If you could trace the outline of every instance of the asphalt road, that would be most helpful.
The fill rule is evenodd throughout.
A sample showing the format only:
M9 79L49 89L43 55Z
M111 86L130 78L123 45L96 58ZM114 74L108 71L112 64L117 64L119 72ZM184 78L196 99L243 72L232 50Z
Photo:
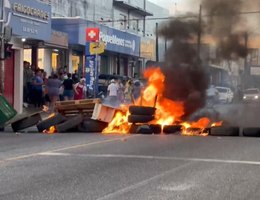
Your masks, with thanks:
M32 134L22 134L18 135L12 133L8 134L0 134L0 200L84 200L88 199L107 200L126 200L130 199L137 200L149 199L168 200L224 200L229 199L240 200L260 199L260 144L260 139L256 138L234 137L186 137L175 135L142 135L120 136L113 135L105 136L98 134L58 134L54 135Z

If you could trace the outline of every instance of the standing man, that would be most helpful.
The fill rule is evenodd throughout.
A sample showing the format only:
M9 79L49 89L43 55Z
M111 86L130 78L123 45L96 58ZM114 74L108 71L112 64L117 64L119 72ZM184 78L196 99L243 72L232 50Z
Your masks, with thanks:
M36 72L34 78L33 76L32 87L32 93L34 101L33 100L34 106L40 108L38 107L42 106L43 102L43 88L42 90L43 83L42 74L41 70L38 69Z
M114 79L112 79L109 85L107 90L108 94L108 98L109 102L112 106L117 106L118 102L118 89L119 89L117 84L116 84Z
M30 63L26 61L24 61L23 64L24 70L23 75L24 73L23 86L23 94L24 106L27 107L27 105L30 101L30 97L31 83L33 76L33 72L30 66Z

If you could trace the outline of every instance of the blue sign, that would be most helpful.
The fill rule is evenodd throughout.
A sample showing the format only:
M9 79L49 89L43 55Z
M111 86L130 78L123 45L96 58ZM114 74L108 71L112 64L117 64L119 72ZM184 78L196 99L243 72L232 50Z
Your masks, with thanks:
M140 51L140 37L134 34L112 28L102 25L94 24L93 22L85 20L78 18L73 19L52 19L52 23L53 29L68 33L69 39L69 43L72 44L86 45L86 55L89 55L89 43L86 43L86 27L100 27L100 40L104 41L106 45L105 50L139 57Z
M12 29L13 35L20 36L25 38L45 40L50 40L51 36L51 5L45 2L38 1L34 0L5 0L5 17L7 21L6 25L9 25Z
M93 91L94 91L94 87L95 75L95 56L93 55L88 55L90 56L86 56L86 67L85 71L86 77L86 84L89 89Z
M136 36L136 35L121 31L115 29L100 25L100 41L103 41L105 44L105 50L126 54L128 55L139 56L140 46L140 37ZM86 46L86 54L89 54L89 44L87 41Z

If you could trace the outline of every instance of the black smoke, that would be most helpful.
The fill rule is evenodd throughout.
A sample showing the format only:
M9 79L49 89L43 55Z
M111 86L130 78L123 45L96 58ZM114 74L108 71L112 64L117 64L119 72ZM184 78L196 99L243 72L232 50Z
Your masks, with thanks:
M202 65L200 60L198 56L197 47L193 41L195 37L199 30L198 20L194 19L195 20L180 20L176 19L169 22L161 27L159 31L159 35L167 39L171 44L166 53L165 58L165 64L162 69L166 77L166 88L165 95L166 97L174 100L184 102L185 114L183 117L185 119L193 113L200 108L204 107L206 100L206 90L208 87L209 82L209 78L204 67Z
M204 13L207 17L206 19L207 27L206 33L213 36L217 44L217 48L219 57L226 60L234 60L240 58L245 58L247 55L247 47L245 46L245 42L248 29L242 24L246 22L241 13L243 11L244 5L242 0L202 0L202 6Z

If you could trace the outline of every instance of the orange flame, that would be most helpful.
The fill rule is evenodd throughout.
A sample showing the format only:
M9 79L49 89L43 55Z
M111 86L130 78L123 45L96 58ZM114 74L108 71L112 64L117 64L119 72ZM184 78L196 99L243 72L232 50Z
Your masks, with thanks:
M190 122L192 123L185 122L181 124L183 126L182 131L182 135L188 136L192 136L196 135L201 136L207 136L208 134L208 132L204 129L208 127L210 123L210 119L206 118L202 118L195 122Z
M218 122L212 123L211 127L217 127L222 126L223 122L224 121L222 121Z
M54 127L56 126L52 126L48 129L43 131L43 133L48 134L53 134L57 132L56 128Z
M51 126L50 128L43 131L43 133L48 134L52 134L57 132L56 128L54 127L56 126ZM49 115L46 119L48 119L56 115L54 114L56 113L53 113ZM47 105L46 107L48 108Z
M163 94L165 89L165 76L162 72L159 67L152 67L144 70L144 76L148 81L147 85L144 89L140 98L136 101L136 105L139 105L152 107L156 107L155 119L150 124L160 124L162 127L166 125L171 125L181 120L181 118L184 114L184 106L183 102L174 101L169 99L165 98ZM121 112L117 112L111 123L108 126L103 132L104 134L111 133L121 133L125 134L128 133L131 124L128 123L127 119L129 114L127 105L123 107L125 111ZM202 118L195 122L183 122L181 125L183 126L182 135L198 135L205 136L209 133L205 132L205 128L209 127L211 123L208 118ZM212 126L221 126L222 122L212 123Z
M126 134L128 133L130 128L130 124L128 122L128 118L129 112L125 113L121 111L117 111L119 112L116 112L115 116L111 122L109 123L108 127L103 130L102 132L103 134L116 133Z

